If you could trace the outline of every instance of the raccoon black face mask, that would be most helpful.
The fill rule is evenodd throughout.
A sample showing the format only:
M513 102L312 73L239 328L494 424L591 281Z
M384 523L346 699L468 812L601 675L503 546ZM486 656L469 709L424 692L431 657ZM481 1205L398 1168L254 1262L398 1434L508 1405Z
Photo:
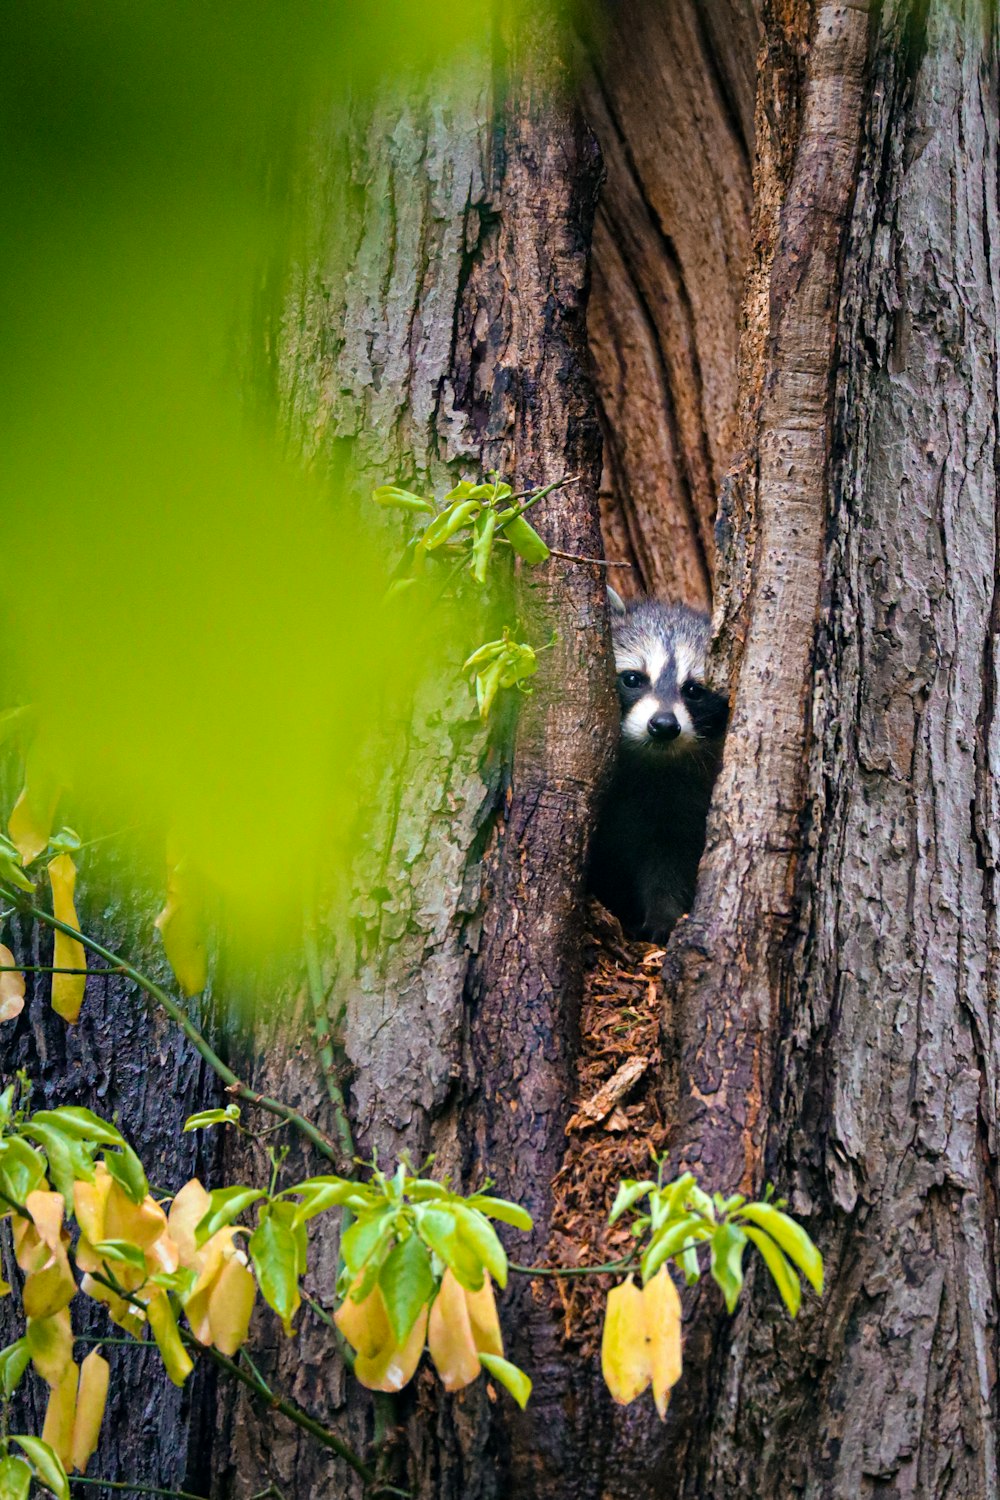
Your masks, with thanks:
M711 631L708 616L683 605L642 598L625 604L609 589L613 641L621 715L621 740L613 780L593 842L590 872L591 890L632 936L663 943L679 917L690 909L699 861L704 845L706 819L728 719L728 703L705 686L704 676Z

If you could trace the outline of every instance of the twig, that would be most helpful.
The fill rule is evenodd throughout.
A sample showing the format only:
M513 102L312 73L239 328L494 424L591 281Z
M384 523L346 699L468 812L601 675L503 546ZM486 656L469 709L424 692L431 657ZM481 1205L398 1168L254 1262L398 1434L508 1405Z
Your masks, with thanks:
M190 1019L184 1009L162 987L124 960L81 931L28 901L19 901L17 892L6 886L0 886L4 898L14 901L20 910L49 926L75 939L133 981L163 1008L225 1085L227 1093L275 1115L294 1127L315 1146L321 1155L338 1166L342 1165L341 1152L318 1127L294 1109L278 1100L258 1093L242 1082L222 1060Z
M638 1267L638 1260L632 1256L626 1256L614 1262L596 1266L576 1267L558 1267L526 1266L508 1261L508 1269L517 1273L533 1276L564 1276L608 1274Z
M34 973L65 974L94 976L120 974L124 972L121 968L82 968L36 965L16 964L12 965L0 965L0 973L7 972Z
M551 556L579 563L591 564L600 567L633 569L633 564L626 561L602 559L584 556L563 551L550 547L549 551Z

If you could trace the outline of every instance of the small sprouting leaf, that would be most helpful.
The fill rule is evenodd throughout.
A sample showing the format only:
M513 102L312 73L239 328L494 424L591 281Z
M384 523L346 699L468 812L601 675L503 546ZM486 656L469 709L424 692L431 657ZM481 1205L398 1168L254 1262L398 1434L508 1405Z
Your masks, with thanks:
M123 1144L123 1136L114 1126L85 1107L77 1106L65 1106L49 1110L39 1110L30 1117L35 1124L50 1124L67 1136L86 1142L111 1145Z
M69 1500L69 1488L67 1476L62 1462L50 1446L36 1437L12 1434L9 1440L18 1444L24 1452L38 1481L57 1496L57 1500Z
M739 1218L757 1225L769 1233L788 1257L802 1272L819 1295L823 1289L823 1262L819 1251L805 1230L793 1219L771 1204L758 1202L744 1205L739 1211Z
M728 1313L733 1314L743 1285L742 1259L748 1239L744 1231L730 1220L719 1225L713 1233L711 1243L711 1273L723 1293Z
M489 1217L527 1232L533 1228L533 1220L530 1214L520 1206L511 1202L485 1194L473 1194L466 1200L469 1206L485 1214Z
M485 643L469 656L463 664L462 671L470 671L481 667L496 660L506 649L507 643L505 639Z
M103 1160L110 1174L123 1190L133 1203L141 1204L150 1190L143 1166L135 1151L123 1140L118 1151L104 1151Z
M295 1234L289 1226L280 1222L273 1214L265 1212L249 1241L249 1250L260 1289L265 1300L280 1317L286 1334L293 1337L294 1331L292 1322L300 1304L298 1281L299 1251Z
M532 1383L529 1377L514 1364L497 1355L479 1352L479 1360L483 1367L501 1384L507 1389L522 1410L526 1407L532 1388Z
M195 1228L195 1244L200 1246L221 1228L231 1224L247 1207L267 1196L261 1191L240 1184L213 1190L210 1195L210 1206Z
M28 1500L32 1475L31 1468L22 1459L9 1455L0 1460L0 1500Z
M394 485L381 485L372 492L372 497L376 504L388 508L396 508L411 512L422 512L433 513L434 507L430 501L409 491Z
M631 1209L648 1193L656 1187L655 1182L648 1180L638 1181L626 1179L621 1182L609 1215L608 1221L609 1225L613 1225L626 1212Z
M411 1234L392 1248L380 1268L378 1283L397 1345L404 1345L421 1311L429 1302L434 1292L436 1284L427 1247L417 1234Z
M744 1232L760 1252L788 1311L792 1318L796 1317L801 1305L801 1284L798 1276L781 1250L772 1238L759 1228L746 1223Z
M184 1124L182 1133L186 1133L218 1124L237 1123L241 1117L241 1111L238 1105L232 1103L223 1108L215 1108L194 1113L187 1118Z
M48 849L53 855L62 853L75 854L79 853L84 846L79 835L71 828L64 826L55 833L51 835L48 841Z
M0 1389L4 1396L11 1396L16 1389L31 1358L31 1352L26 1337L22 1337L0 1351Z
M485 722L488 717L500 685L500 681L503 670L503 658L499 657L482 672L477 675L475 681L477 704L481 721Z

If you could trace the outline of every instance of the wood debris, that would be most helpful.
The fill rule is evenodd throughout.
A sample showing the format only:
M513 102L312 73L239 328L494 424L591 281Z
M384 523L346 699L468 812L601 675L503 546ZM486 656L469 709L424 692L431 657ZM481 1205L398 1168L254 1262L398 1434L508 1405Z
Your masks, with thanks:
M608 1229L607 1218L620 1179L651 1175L652 1158L664 1150L668 1131L661 1100L662 949L626 941L617 922L594 902L584 956L585 978L581 1017L581 1048L577 1065L577 1108L567 1127L567 1149L562 1167L554 1182L555 1206L547 1259L549 1264L601 1264L625 1256L632 1242L627 1223ZM589 1356L599 1348L605 1296L615 1277L554 1277L536 1285L540 1295L550 1294L562 1318L565 1336Z

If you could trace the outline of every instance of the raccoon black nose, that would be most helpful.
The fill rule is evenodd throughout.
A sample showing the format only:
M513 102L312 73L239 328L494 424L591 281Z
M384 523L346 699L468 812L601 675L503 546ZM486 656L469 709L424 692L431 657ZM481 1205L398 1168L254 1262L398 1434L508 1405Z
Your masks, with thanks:
M674 713L666 711L657 713L650 717L647 724L647 732L652 738L666 742L674 739L680 734L680 724Z

